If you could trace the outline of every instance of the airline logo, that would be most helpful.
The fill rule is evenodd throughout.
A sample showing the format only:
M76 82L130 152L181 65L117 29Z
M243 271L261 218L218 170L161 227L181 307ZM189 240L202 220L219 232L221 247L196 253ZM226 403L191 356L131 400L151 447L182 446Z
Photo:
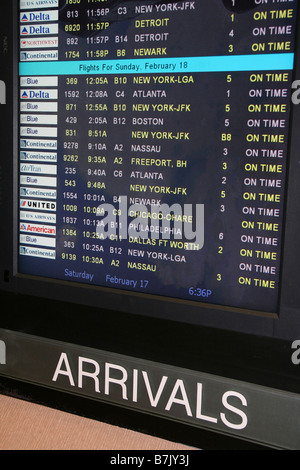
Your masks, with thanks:
M58 92L57 90L45 89L23 89L19 92L22 100L32 99L41 100L45 100L58 99Z
M20 243L25 244L42 246L47 247L55 248L56 246L56 240L52 238L46 237L35 236L27 235L20 235Z
M26 198L26 197L37 198L50 199L54 199L54 201L57 197L57 190L39 188L35 188L21 187L20 190L20 196Z
M53 125L57 125L58 123L58 117L57 115L53 115L45 114L47 115L39 114L21 114L20 118L21 122L21 124L26 124L30 125L31 124L41 124L45 125L46 124Z
M39 248L32 247L20 246L19 251L20 255L25 256L37 257L40 258L51 259L55 260L56 258L56 251L47 249Z
M56 175L57 173L57 165L39 165L31 163L21 163L20 168L21 173L28 173L41 174Z
M58 77L45 77L29 76L27 77L21 77L20 79L20 83L21 87L57 87L58 85Z
M31 9L44 8L51 8L58 7L59 5L59 0L20 0L20 9L23 10Z
M20 103L20 109L23 113L25 111L28 112L57 112L58 110L58 103L56 102L27 102L25 101Z
M21 49L32 49L43 48L58 47L58 37L54 37L52 38L38 38L40 39L31 38L21 39L20 44Z
M56 211L56 206L57 208L56 202L50 201L35 200L25 199L20 199L20 208L23 209L40 210L44 210L53 212Z
M57 178L53 177L45 177L26 175L21 175L20 178L20 184L23 184L33 186L37 186L48 187L52 188L57 186Z
M38 36L45 35L57 35L58 33L58 24L54 23L55 24L49 24L45 25L41 24L33 25L22 25L20 28L20 32L21 36L35 36L40 35Z
M56 234L56 227L54 226L44 225L25 223L27 222L24 222L20 223L20 231L23 232L27 232L37 234L51 235L55 236Z
M20 14L20 22L23 23L44 22L54 21L58 21L58 10L52 10L54 11L49 11L45 12L41 11L29 12L24 12Z
M45 150L57 150L57 140L46 140L26 139L20 139L20 148Z
M58 60L58 51L56 50L50 50L48 51L35 51L21 52L20 55L20 61L22 62L29 61L33 62L44 61L54 61Z
M40 152L31 152L21 151L20 154L20 160L23 161L38 161L53 162L57 162L57 153L52 153L44 152L46 153Z
M40 223L51 223L55 224L56 222L56 215L54 214L36 212L32 212L20 211L20 220L22 220Z
M20 131L20 135L23 136L27 136L38 137L36 136L45 137L57 137L58 132L57 128L53 127L21 127Z

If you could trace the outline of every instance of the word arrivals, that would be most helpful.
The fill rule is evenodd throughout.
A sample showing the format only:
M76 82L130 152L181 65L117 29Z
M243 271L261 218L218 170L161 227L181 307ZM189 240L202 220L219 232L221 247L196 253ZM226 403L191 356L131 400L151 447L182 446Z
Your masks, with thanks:
M144 411L155 411L159 414L174 416L179 419L198 423L215 425L219 423L224 429L239 430L245 429L248 424L246 409L248 405L246 397L237 391L225 389L214 397L211 402L210 384L204 380L200 383L192 376L188 375L178 378L176 372L159 371L149 367L149 371L145 370L145 366L140 367L129 364L125 366L111 362L97 361L88 357L78 356L76 370L74 370L75 358L70 361L67 354L63 352L59 358L52 380L59 387L67 387L74 391L77 388L83 390L86 394L134 408L137 407ZM209 411L204 410L206 404Z

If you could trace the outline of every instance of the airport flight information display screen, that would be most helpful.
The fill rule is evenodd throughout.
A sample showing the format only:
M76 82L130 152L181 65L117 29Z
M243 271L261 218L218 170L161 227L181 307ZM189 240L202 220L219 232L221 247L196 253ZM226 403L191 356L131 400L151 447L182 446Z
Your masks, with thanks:
M272 313L278 312L286 195L289 160L288 149L297 11L297 0L287 2L247 0L141 1L91 0L19 0L19 192L18 273L127 291Z

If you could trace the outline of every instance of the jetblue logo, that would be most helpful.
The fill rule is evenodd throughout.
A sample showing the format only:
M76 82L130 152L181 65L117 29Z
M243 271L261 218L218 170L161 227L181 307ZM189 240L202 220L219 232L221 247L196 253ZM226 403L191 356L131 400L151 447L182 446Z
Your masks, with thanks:
M0 104L6 104L6 86L4 81L0 80Z
M5 365L6 363L6 346L4 342L5 341L0 341L0 365Z

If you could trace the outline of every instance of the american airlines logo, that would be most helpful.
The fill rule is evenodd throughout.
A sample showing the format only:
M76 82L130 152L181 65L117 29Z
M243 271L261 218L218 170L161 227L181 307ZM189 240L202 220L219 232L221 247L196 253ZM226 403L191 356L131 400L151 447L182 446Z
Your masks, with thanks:
M51 235L56 235L56 227L52 226L43 225L29 224L25 223L21 223L20 226L20 231L23 232L37 233Z

